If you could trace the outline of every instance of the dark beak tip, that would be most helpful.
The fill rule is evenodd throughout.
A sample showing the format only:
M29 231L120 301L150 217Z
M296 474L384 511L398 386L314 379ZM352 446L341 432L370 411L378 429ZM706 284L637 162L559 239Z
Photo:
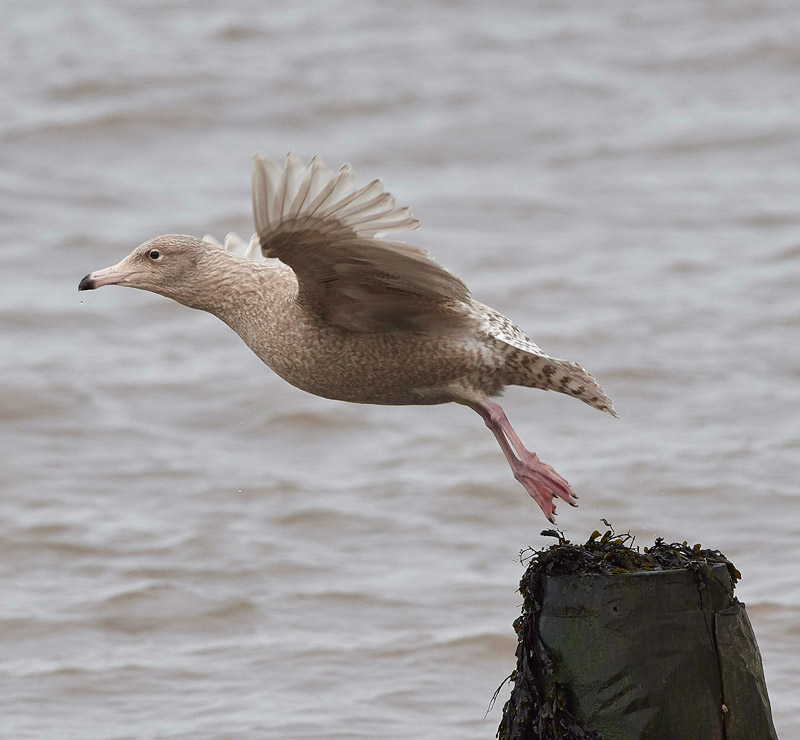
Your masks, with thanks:
M78 285L78 291L93 290L95 287L94 283L89 274L82 278Z

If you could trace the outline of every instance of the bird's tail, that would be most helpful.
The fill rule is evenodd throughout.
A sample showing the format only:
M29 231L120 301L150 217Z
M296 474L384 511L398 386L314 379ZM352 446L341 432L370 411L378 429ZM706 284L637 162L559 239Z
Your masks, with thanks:
M613 407L613 403L593 376L577 363L553 358L546 355L517 350L514 354L515 373L509 384L548 390L552 390L576 397L591 406L619 418Z

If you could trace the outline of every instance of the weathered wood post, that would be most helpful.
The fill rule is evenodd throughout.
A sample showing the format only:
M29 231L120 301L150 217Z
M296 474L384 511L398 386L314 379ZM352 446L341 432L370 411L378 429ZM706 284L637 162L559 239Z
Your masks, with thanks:
M758 647L743 604L732 596L739 573L721 552L658 540L642 553L632 547L631 535L616 535L612 528L602 536L596 531L585 545L573 545L556 531L542 532L559 538L558 543L547 549L522 553L531 559L519 587L524 599L522 616L514 623L519 640L511 696L505 706L497 738L505 740L776 740Z

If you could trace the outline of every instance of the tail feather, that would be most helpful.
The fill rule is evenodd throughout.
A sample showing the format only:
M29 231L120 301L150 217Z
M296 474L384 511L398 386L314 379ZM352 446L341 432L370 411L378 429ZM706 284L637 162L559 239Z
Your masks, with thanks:
M514 355L516 371L511 380L511 384L561 392L579 399L591 406L618 418L613 403L593 376L577 363L519 350Z

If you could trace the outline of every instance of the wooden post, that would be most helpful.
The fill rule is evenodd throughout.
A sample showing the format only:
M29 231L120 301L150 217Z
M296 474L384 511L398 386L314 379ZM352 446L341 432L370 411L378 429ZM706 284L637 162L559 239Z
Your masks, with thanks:
M505 706L498 736L502 740L702 740L776 740L758 647L743 604L732 596L739 572L720 552L659 540L643 553L633 548L631 535L616 535L612 529L602 536L596 531L585 545L573 545L557 532L545 532L558 537L558 545L529 554L531 560L519 588L525 599L522 616L514 623L519 639L511 696Z

